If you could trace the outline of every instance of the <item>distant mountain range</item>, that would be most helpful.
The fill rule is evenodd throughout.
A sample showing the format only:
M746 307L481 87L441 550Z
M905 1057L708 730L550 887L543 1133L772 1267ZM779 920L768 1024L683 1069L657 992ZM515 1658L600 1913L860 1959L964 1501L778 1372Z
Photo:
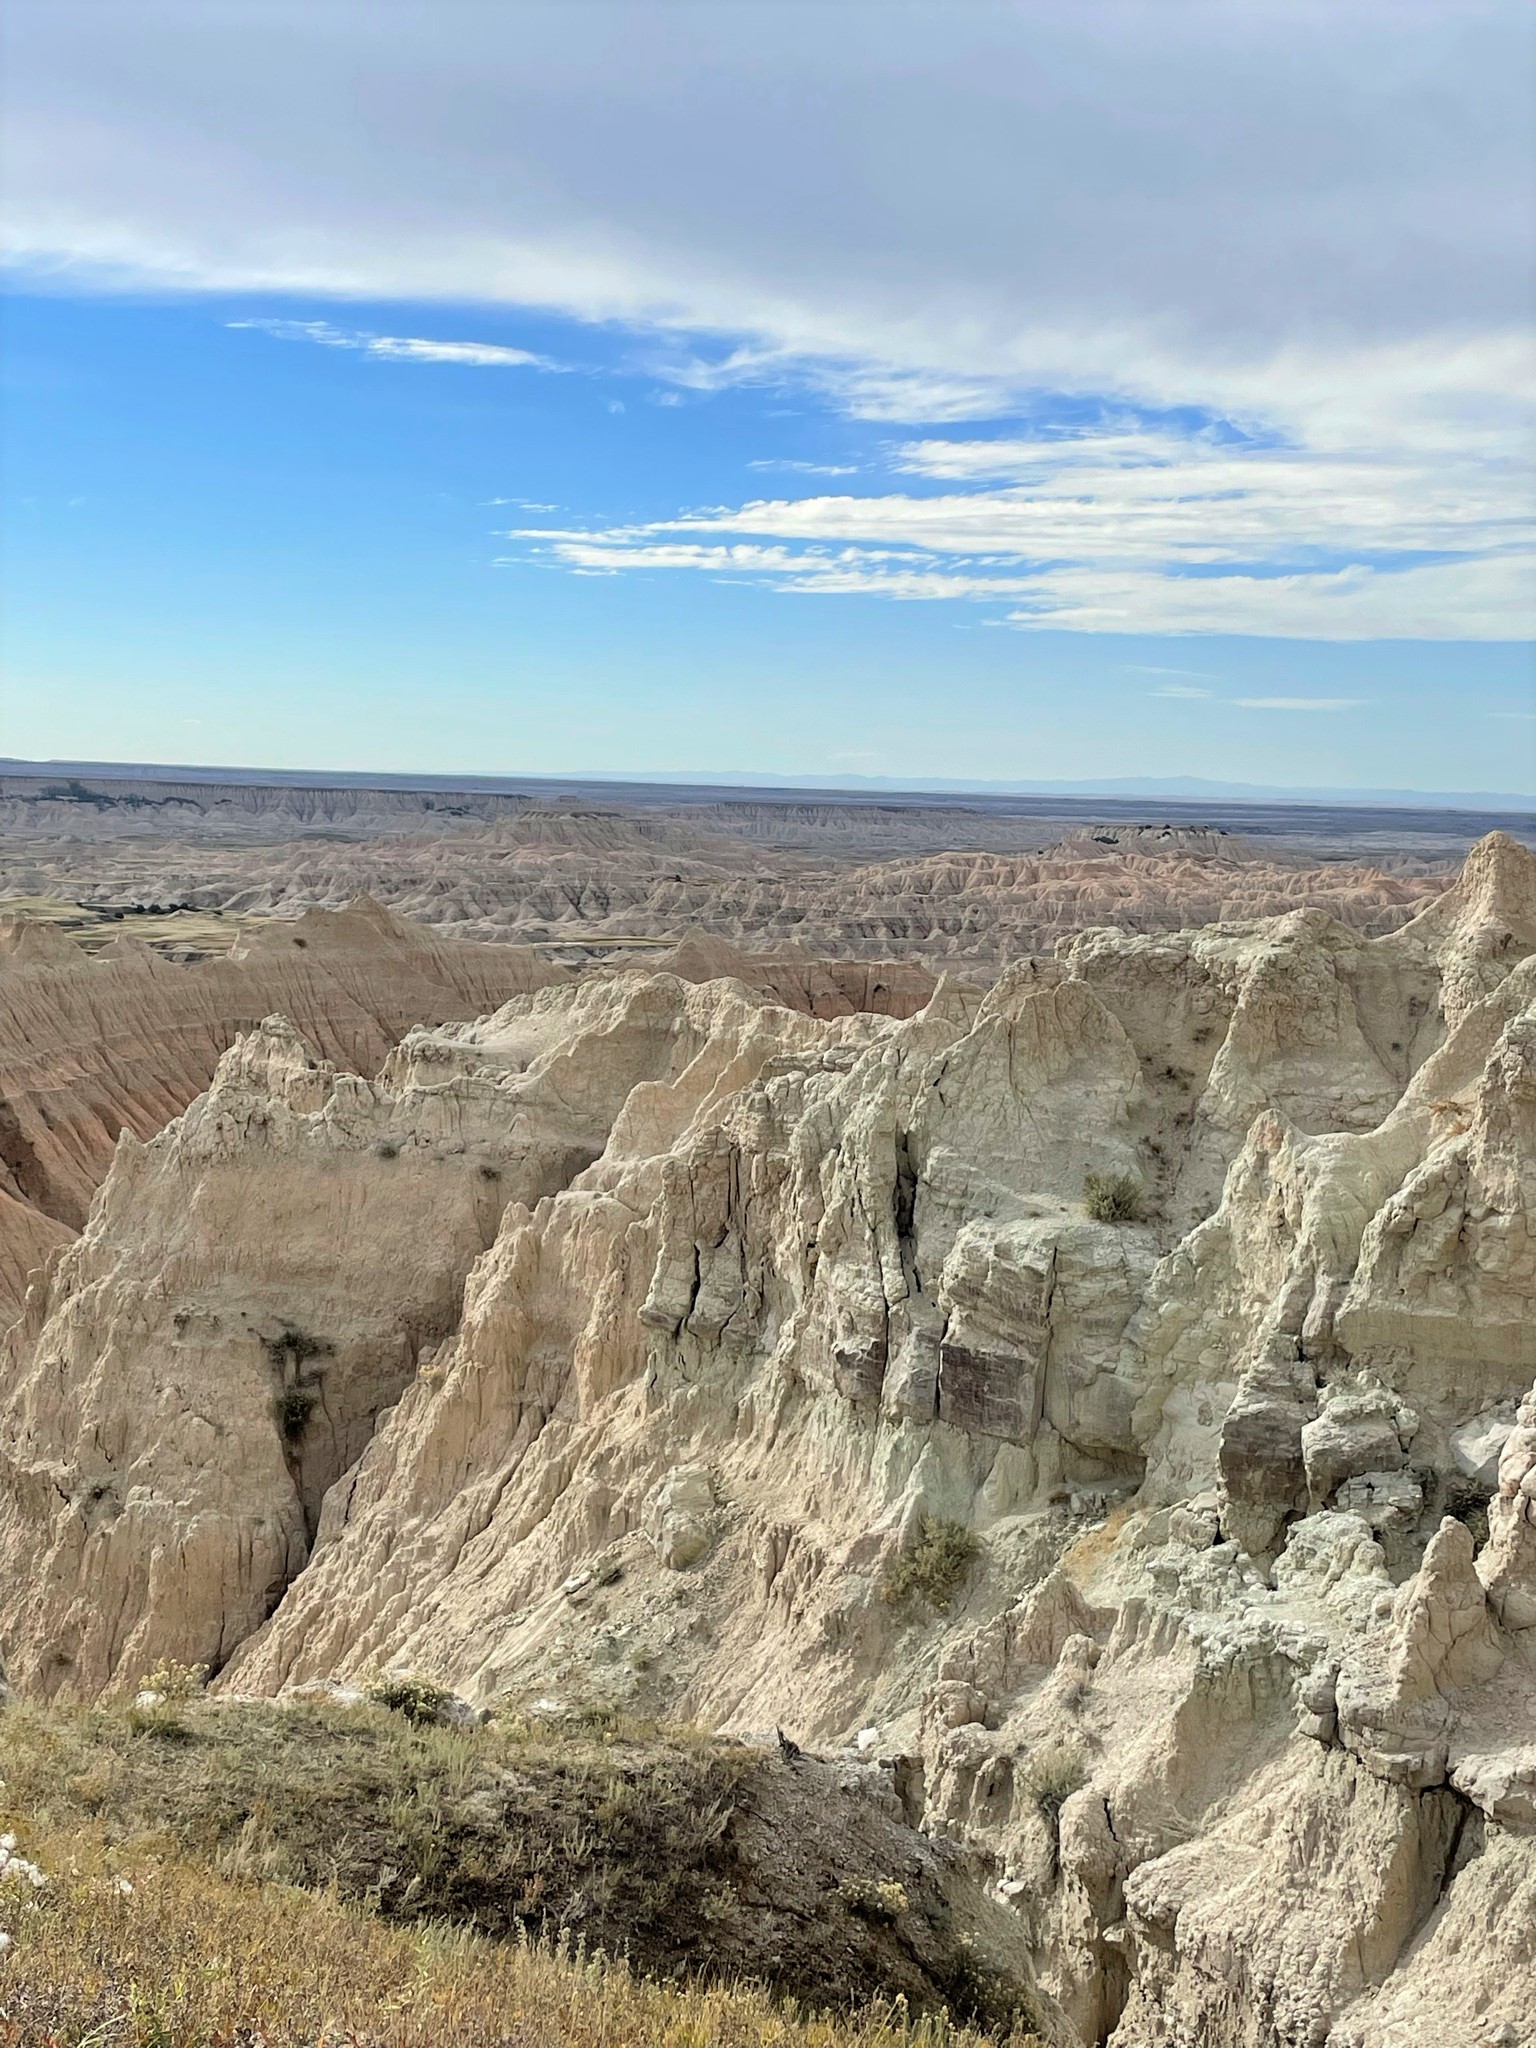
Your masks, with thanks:
M741 771L655 771L626 778L612 773L509 776L380 773L129 763L0 759L0 776L69 777L323 788L370 788L395 790L513 792L542 789L651 787L767 791L775 789L868 795L875 792L988 797L1023 795L1066 798L1153 799L1198 804L1204 802L1461 810L1529 815L1536 810L1536 796L1506 791L1429 791L1404 789L1255 784L1189 777L1088 778L1075 780L996 780L917 777L907 779L857 775L789 776Z

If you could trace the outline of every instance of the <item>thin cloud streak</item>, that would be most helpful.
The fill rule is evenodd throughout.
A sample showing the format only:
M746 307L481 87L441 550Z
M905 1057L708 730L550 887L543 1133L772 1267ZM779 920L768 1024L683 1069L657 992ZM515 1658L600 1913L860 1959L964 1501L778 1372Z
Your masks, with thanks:
M253 318L225 323L232 330L257 330L280 340L305 342L326 347L358 351L373 358L410 362L465 365L472 367L516 367L558 372L568 367L527 350L490 343L381 335L340 329L322 321Z
M1186 677L1209 681L1218 679L1214 672L1196 671L1183 668L1149 664L1122 664L1123 672L1133 674Z
M1233 700L1240 708L1292 712L1333 711L1360 708L1371 700L1356 698L1326 698L1274 696L1270 697L1244 697Z
M826 464L787 458L762 458L749 461L746 467L755 471L784 471L825 476L845 476L858 474L858 466L853 464Z

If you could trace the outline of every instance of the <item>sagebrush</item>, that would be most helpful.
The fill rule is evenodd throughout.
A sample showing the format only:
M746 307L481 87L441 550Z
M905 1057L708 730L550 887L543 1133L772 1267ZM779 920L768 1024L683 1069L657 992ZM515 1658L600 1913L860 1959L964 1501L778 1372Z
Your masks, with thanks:
M365 1689L367 1697L374 1703L399 1714L414 1725L427 1726L438 1721L443 1706L450 1696L447 1687L414 1675L389 1674L372 1681Z
M888 1567L882 1589L885 1600L894 1607L919 1599L940 1613L947 1611L982 1551L978 1537L965 1525L952 1519L924 1516L911 1546Z

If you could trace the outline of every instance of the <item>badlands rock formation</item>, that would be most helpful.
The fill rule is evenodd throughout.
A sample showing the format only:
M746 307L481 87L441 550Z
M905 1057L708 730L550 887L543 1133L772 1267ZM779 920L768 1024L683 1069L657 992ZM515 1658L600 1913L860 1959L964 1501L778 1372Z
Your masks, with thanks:
M81 1236L32 1286L0 1367L0 1638L13 1684L39 1693L127 1691L162 1654L212 1665L219 1692L263 1694L392 1667L434 1675L475 1699L616 1705L858 1748L933 1831L988 1853L1070 2042L1132 2048L1490 2048L1536 2040L1536 859L1500 834L1477 845L1454 887L1396 932L1368 938L1317 910L1152 936L1100 929L1010 966L989 990L944 981L918 1009L794 1006L741 978L625 970L519 993L483 1020L411 1030L368 1081L273 1017L222 1057L207 1094L156 1138L124 1138ZM1100 1222L1083 1207L1088 1173L1126 1176L1142 1190L1143 1221Z
M326 1057L371 1073L410 1026L472 1016L517 994L564 978L563 971L522 950L452 947L363 899L341 913L317 911L284 925L253 930L226 958L179 967L125 938L89 958L65 935L22 919L0 923L0 1186L68 1225L79 1226L122 1129L150 1137L208 1086L221 1054L265 1016L280 1009Z
M591 951L710 935L755 947L787 940L846 959L918 958L989 979L1008 961L1099 924L1152 932L1313 907L1371 936L1397 928L1438 893L1468 842L1456 814L1254 814L1260 838L1193 823L1099 823L1019 812L1023 798L973 802L659 801L656 789L622 802L575 789L533 796L158 782L0 777L0 896L44 899L56 915L109 915L160 939L219 950L219 916L293 916L366 894L447 936ZM152 913L182 906L180 931Z
M270 1013L289 1018L320 1056L371 1074L410 1027L483 1014L517 993L566 982L570 971L524 948L454 944L361 898L342 911L311 910L295 920L250 928L227 956L180 965L127 937L87 954L65 933L25 918L0 919L0 1326L19 1311L27 1275L80 1227L122 1131L149 1138L209 1087L221 1054ZM935 986L932 974L911 963L820 962L792 943L748 957L719 940L695 939L660 955L660 965L692 982L733 973L783 1003L825 1018L862 1010L902 1017L922 1008Z
M336 906L361 891L449 936L508 943L591 947L704 933L755 946L793 938L821 953L866 960L902 956L994 974L1003 962L1102 922L1152 932L1192 923L1273 915L1291 907L1317 907L1370 934L1394 929L1440 892L1444 874L1389 874L1357 861L1319 867L1281 862L1218 835L1105 834L1103 842L1070 836L1043 852L946 851L854 862L759 845L675 820L533 812L508 824L344 846L300 844L212 857L203 847L159 850L152 864L135 850L129 877L101 878L99 856L91 852L92 883L68 885L88 904L177 901L234 915L287 916L316 904Z

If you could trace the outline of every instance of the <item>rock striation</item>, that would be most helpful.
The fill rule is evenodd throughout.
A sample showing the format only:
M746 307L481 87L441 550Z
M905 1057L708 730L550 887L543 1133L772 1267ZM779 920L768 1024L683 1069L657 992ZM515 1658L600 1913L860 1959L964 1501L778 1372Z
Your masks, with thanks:
M91 958L63 934L22 919L0 924L0 1171L6 1191L78 1229L122 1130L149 1138L209 1085L218 1060L240 1035L274 1012L288 1017L323 1057L371 1074L411 1026L473 1016L517 994L564 979L564 971L523 950L451 946L363 897L341 911L315 910L289 923L251 931L226 958L179 966L126 939Z
M485 1018L409 1030L368 1081L274 1018L224 1052L207 1093L156 1138L122 1141L80 1238L32 1287L0 1368L0 1635L13 1684L41 1692L127 1691L162 1654L213 1665L219 1691L268 1695L390 1668L431 1674L471 1699L615 1706L883 1754L926 1828L985 1858L1073 2043L1224 2048L1468 2048L1536 2042L1530 1986L1536 1899L1536 858L1493 834L1446 893L1402 928L1369 938L1315 908L1173 933L1097 929L1011 963L994 983L854 989L710 955L518 992ZM1120 1211L1084 1199L1089 1174L1119 1183Z
M131 939L117 939L100 954L85 953L65 932L22 918L0 920L0 1327L19 1311L27 1277L79 1229L123 1131L147 1140L210 1085L221 1053L270 1014L292 1022L322 1059L372 1074L408 1029L493 1010L510 996L568 982L572 971L527 949L446 941L362 896L340 911L312 909L296 920L249 929L226 957L177 964ZM694 938L664 954L661 964L688 982L733 975L779 1002L824 1018L854 1014L909 1015L928 1001L936 978L917 964L821 961L791 941L767 953L745 954L721 940Z

